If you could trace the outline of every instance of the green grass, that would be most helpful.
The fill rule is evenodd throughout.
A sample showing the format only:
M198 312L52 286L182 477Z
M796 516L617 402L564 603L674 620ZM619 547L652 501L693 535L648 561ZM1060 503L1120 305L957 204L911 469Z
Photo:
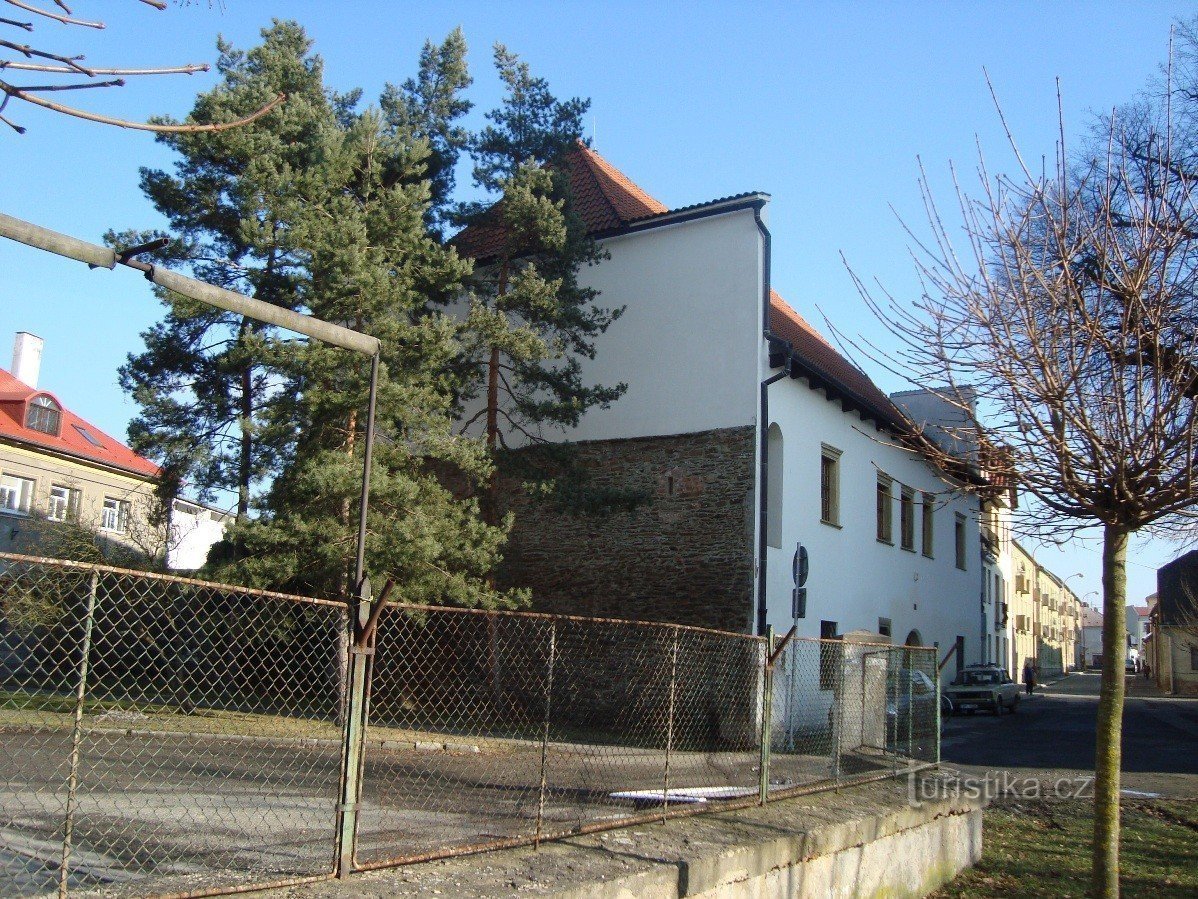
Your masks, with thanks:
M1088 802L1037 803L1007 802L993 806L984 813L984 854L978 865L962 873L951 883L932 895L938 899L990 897L1086 897L1089 878L1092 807ZM1198 896L1198 803L1156 800L1149 802L1124 802L1122 813L1121 854L1121 889L1123 897L1149 896L1160 899Z

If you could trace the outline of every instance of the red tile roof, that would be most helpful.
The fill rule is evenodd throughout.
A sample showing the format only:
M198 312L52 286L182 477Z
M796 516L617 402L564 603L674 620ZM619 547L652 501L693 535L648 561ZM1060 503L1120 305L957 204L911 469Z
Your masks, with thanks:
M565 167L569 176L575 210L586 226L588 235L614 230L645 218L669 212L667 207L649 195L592 149L579 142L565 157ZM500 222L498 202L477 222L456 235L452 242L462 255L477 259L489 258L502 250L505 230Z
M65 408L53 394L27 386L5 370L0 369L0 440L25 444L122 470L143 478L154 478L161 472L157 465L134 452L122 443ZM59 434L55 436L25 426L27 402L37 395L49 396L61 410ZM84 436L85 432L91 435L100 445L94 445Z
M778 337L790 342L802 368L811 369L809 373L826 382L838 393L847 392L883 422L896 427L902 427L903 418L891 401L872 381L866 374L853 365L795 310L772 289L770 299L770 331Z

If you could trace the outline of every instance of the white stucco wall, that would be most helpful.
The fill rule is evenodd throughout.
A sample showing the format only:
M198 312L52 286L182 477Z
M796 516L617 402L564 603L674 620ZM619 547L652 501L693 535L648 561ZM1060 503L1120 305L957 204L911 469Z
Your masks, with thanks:
M596 342L596 359L581 360L586 384L628 384L627 392L607 410L594 408L585 414L579 426L567 434L547 429L542 435L551 440L588 440L670 435L752 424L757 419L756 358L761 328L760 236L749 209L623 235L601 243L611 258L579 273L581 282L600 291L597 303L605 308L625 306L625 312ZM481 406L478 399L463 414L468 421ZM520 437L508 435L509 445L522 445Z
M170 518L170 538L167 550L167 567L172 570L193 571L205 565L211 547L223 538L229 519L225 514L205 507L176 501L173 505Z
M979 591L981 582L977 499L954 493L929 465L889 444L888 436L801 381L787 379L770 387L769 418L781 428L786 465L781 547L768 550L768 622L780 633L791 627L791 561L796 543L802 541L810 553L807 617L799 622L799 635L818 638L821 620L837 621L839 634L859 629L877 631L879 617L891 619L893 643L901 644L911 630L917 630L925 647L939 642L942 657L960 635L965 638L966 664L980 662ZM820 521L820 475L821 443L840 449L840 528ZM876 540L876 486L879 469L894 478L893 500L894 546ZM916 489L914 553L900 548L899 484ZM934 522L933 559L921 555L920 492L938 493ZM955 512L965 515L966 571L956 568L954 528ZM951 662L945 673L956 671Z

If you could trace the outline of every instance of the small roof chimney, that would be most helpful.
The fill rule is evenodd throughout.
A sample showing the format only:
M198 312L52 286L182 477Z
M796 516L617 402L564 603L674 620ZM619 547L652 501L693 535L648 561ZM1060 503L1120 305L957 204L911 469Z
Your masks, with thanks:
M37 388L44 341L31 333L22 331L17 333L15 338L11 373L16 378L30 387Z

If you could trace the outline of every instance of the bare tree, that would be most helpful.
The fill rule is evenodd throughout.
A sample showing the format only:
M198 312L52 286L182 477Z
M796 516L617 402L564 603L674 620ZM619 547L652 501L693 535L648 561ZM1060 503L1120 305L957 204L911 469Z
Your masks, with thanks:
M0 121L22 135L27 130L4 115L9 102L15 98L58 113L112 126L163 133L179 133L220 131L249 123L269 112L285 100L284 95L278 95L260 109L236 121L202 124L138 123L95 113L47 99L43 94L49 93L125 86L125 77L196 73L208 71L207 63L150 68L96 67L86 64L83 55L52 52L41 42L17 42L0 38L0 84ZM54 22L75 28L105 29L105 22L76 18L65 0L53 0L53 8L24 0L2 0L15 9L21 18L0 17L0 27L34 33L39 25ZM6 78L9 71L52 76L51 83L12 83ZM141 3L160 11L167 8L166 0L137 0ZM102 79L98 76L117 76ZM61 76L70 76L65 82Z
M1128 123L1117 112L1104 120L1102 139L1081 155L1066 152L1063 123L1053 170L1035 171L1019 160L1016 175L993 177L982 160L976 197L957 187L965 245L957 248L922 176L931 237L915 240L914 258L923 286L914 304L901 303L883 290L872 292L854 275L864 299L902 344L896 367L915 383L945 385L934 391L963 414L960 441L978 448L984 468L1019 485L1044 523L1067 533L1086 525L1102 527L1103 665L1097 731L1095 816L1092 867L1094 896L1118 896L1119 793L1125 645L1126 553L1131 534L1190 513L1198 499L1198 418L1198 177L1178 162L1168 100L1157 112ZM910 421L922 449L950 469L961 461Z

